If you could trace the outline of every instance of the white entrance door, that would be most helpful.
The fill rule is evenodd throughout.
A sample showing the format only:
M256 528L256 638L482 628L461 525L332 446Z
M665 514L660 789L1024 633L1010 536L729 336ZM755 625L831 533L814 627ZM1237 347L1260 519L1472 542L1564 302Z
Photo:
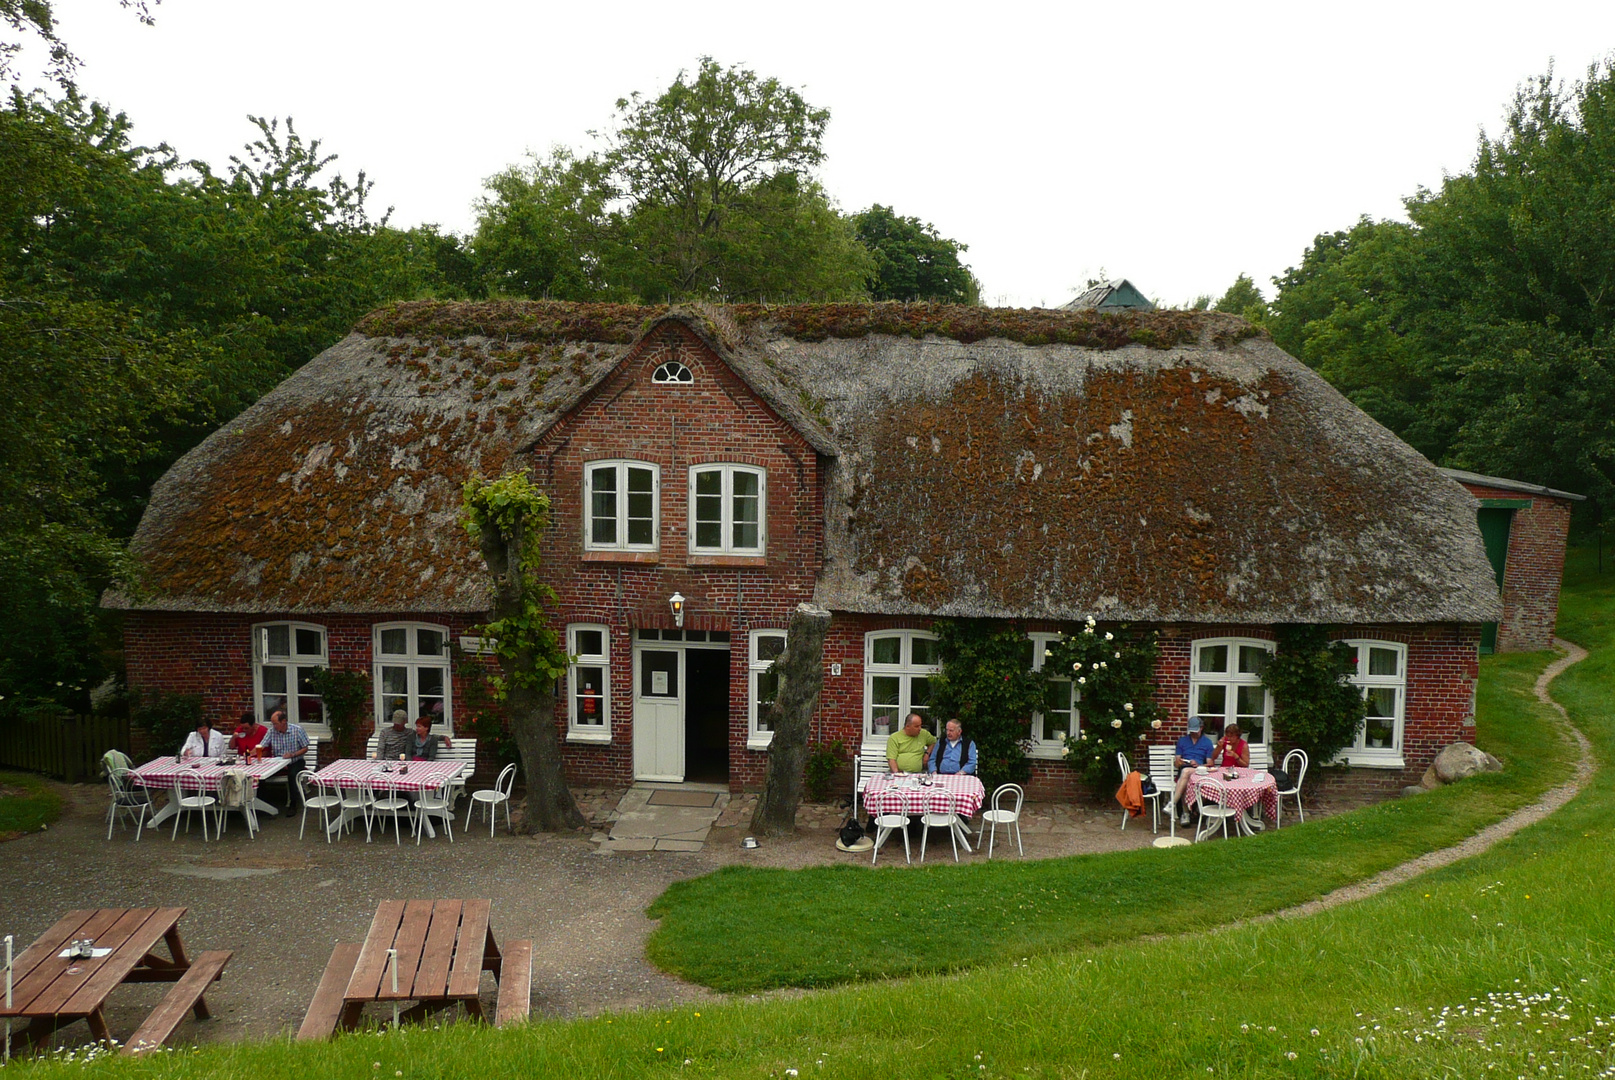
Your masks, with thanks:
M639 648L635 656L636 675L633 726L634 769L637 780L682 782L685 774L685 731L682 690L684 670L682 649Z

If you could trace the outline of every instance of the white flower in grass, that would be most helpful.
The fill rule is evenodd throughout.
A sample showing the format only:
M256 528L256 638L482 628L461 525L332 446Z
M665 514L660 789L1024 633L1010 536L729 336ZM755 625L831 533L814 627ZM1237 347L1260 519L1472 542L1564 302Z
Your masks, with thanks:
M1296 1060L1298 1056L1296 1052L1292 1051L1288 1051L1286 1055L1287 1059L1292 1061Z
M1310 1030L1310 1035L1314 1037L1318 1037L1320 1033L1318 1029L1314 1028Z
M1110 721L1110 726L1114 729L1120 729L1122 726L1122 721L1119 717Z

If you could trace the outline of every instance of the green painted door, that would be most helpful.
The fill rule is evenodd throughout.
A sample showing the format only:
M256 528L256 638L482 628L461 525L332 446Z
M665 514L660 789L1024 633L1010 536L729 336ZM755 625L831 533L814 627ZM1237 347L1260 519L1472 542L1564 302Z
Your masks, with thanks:
M1493 568L1500 593L1503 585L1513 509L1484 507L1478 510L1478 520L1487 557ZM1492 653L1495 649L1498 626L1495 622L1484 625L1480 651L1484 654Z

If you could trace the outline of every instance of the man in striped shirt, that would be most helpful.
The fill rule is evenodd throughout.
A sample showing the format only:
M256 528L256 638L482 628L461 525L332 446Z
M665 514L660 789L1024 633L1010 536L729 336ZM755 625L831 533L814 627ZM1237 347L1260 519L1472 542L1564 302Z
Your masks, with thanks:
M294 793L300 798L298 777L305 769L305 756L309 747L309 741L305 731L300 725L290 723L283 710L276 710L271 717L270 729L265 734L260 745L265 748L265 754L287 759L287 765L284 773L288 782L287 811L291 812Z

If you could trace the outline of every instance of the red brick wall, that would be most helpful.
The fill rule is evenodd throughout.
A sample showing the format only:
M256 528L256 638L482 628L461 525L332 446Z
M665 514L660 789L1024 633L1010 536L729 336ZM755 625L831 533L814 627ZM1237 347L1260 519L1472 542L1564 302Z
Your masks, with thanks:
M535 445L528 456L541 485L551 494L553 525L544 543L545 577L558 592L557 623L593 622L611 626L611 744L565 743L569 774L582 783L620 783L632 778L632 628L672 628L668 598L677 591L687 599L685 627L730 633L730 784L735 791L762 785L767 753L746 749L749 684L748 633L754 629L784 628L798 603L810 599L822 553L821 469L816 451L685 327L669 324L639 347L561 423ZM660 466L659 551L653 555L583 551L583 471L587 462L618 457L644 461ZM718 560L689 553L689 468L712 461L765 468L765 556ZM651 372L671 358L692 370L692 384L654 385ZM556 713L564 739L567 713L564 700Z
M1468 483L1464 485L1477 498L1530 502L1531 506L1513 511L1503 584L1503 616L1499 623L1496 647L1499 652L1550 649L1554 638L1570 517L1570 500Z

